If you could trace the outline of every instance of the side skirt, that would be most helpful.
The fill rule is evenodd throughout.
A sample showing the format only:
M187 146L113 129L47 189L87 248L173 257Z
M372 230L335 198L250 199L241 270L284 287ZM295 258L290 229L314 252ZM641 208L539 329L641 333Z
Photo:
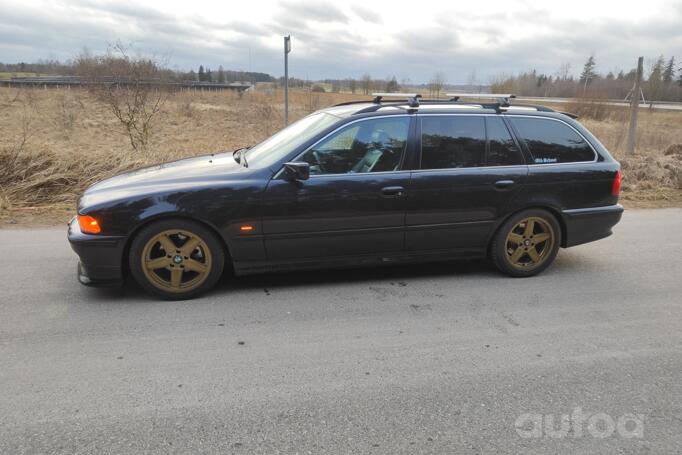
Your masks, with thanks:
M326 269L343 269L361 267L374 267L378 266L403 264L485 258L487 250L479 248L475 249L444 250L434 250L405 253L405 252L386 254L379 256L374 255L358 256L347 256L327 258L302 259L291 261L242 261L233 263L235 274L240 276L245 275L283 271Z

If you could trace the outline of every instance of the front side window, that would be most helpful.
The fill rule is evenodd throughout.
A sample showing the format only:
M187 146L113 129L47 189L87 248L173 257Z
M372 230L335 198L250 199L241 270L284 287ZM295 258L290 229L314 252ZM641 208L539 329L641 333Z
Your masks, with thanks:
M538 118L524 118L516 117L511 119L515 127L531 152L534 164L548 164L593 161L595 157L594 151L577 132L562 122L554 120Z
M410 121L410 117L385 117L352 123L327 137L314 146L303 155L300 160L309 163L311 175L383 172L398 170L406 148Z
M249 149L246 153L246 161L249 167L260 168L270 166L280 161L288 154L332 125L340 120L338 117L322 112L305 117L281 130L277 133L255 146Z
M422 145L421 154L421 169L439 169L473 167L483 166L485 161L485 118L481 116L471 116L454 115L450 116L423 116L421 122Z

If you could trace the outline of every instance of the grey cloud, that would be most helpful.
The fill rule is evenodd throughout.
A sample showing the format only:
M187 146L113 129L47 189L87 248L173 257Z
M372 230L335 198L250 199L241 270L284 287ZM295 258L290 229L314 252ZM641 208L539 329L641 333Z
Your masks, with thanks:
M374 23L378 24L382 23L382 19L380 14L364 6L360 5L352 5L350 8L353 13L357 16L363 20Z
M337 7L330 3L313 0L307 0L303 1L292 1L282 2L279 6L279 14L292 16L300 18L305 21L314 21L327 23L331 22L348 23L348 17Z
M62 59L71 58L84 46L98 52L118 39L133 43L136 49L147 53L170 54L171 64L186 69L202 64L217 67L220 63L227 68L248 69L250 50L253 70L282 74L280 46L263 46L261 38L275 34L292 33L294 49L289 59L292 75L312 78L357 77L366 71L379 78L395 74L398 79L408 77L414 81L427 81L435 71L445 71L450 82L462 82L474 68L482 82L487 82L489 76L500 72L513 73L534 68L541 72L554 73L562 62L571 62L576 73L590 53L595 52L599 70L606 71L618 66L630 69L638 55L654 57L662 53L668 56L682 49L682 6L672 3L662 16L633 22L622 20L591 19L569 20L553 16L542 8L529 8L530 14L518 18L504 12L483 17L472 12L452 10L439 12L434 18L424 17L423 26L413 27L409 24L393 24L385 29L381 47L367 40L358 18L380 20L381 16L357 4L349 7L350 17L338 8L320 2L286 3L277 6L271 19L258 24L237 20L216 22L200 17L177 17L165 12L123 1L72 0L69 4L56 3L55 9L42 11L17 2L3 5L0 20L0 61L31 61L53 54ZM480 49L472 48L466 40L473 33L496 45ZM514 34L515 28L533 27L542 24L532 37L521 39ZM235 38L225 39L218 32L235 31ZM315 23L325 23L325 31L319 32Z

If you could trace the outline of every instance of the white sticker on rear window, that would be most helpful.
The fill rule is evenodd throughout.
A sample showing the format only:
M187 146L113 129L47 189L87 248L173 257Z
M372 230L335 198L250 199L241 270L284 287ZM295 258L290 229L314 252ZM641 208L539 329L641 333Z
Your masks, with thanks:
M557 158L535 158L534 161L536 164L540 164L555 163L558 161Z

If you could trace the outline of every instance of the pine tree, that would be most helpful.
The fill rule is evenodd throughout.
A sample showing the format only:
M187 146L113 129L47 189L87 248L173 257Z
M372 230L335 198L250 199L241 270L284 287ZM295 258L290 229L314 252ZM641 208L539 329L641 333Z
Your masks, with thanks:
M646 85L648 89L648 96L651 101L650 108L653 108L653 101L659 100L663 87L662 76L664 69L665 61L662 55L657 58L657 59L652 66Z
M217 82L219 83L223 83L223 85L226 81L226 78L223 66L221 65L220 64L218 71L217 78Z
M200 65L198 72L198 78L199 82L204 82L205 80L205 71L203 65Z
M591 55L588 59L584 66L583 70L580 77L580 83L587 84L593 79L597 76L595 69L596 64L595 61L594 56Z
M663 72L663 82L668 83L672 82L674 78L675 74L674 60L674 56L668 60L668 61Z

